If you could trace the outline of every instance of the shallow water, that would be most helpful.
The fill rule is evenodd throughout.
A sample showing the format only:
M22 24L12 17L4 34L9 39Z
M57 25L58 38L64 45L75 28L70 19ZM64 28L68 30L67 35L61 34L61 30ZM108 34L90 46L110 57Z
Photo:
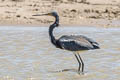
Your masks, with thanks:
M81 34L94 39L95 40L100 44L101 48L102 49L96 50L92 50L84 52L80 54L84 61L85 65L85 74L83 75L78 75L76 71L78 67L77 61L76 60L72 52L67 51L58 49L56 48L50 43L48 33L48 27L23 27L19 26L21 27L0 27L0 79L3 80L120 80L120 29L118 28L108 28L110 29L100 28L80 27L59 27L59 29L55 29L54 33L57 38L65 34ZM55 72L64 69L70 69L70 71L60 72Z

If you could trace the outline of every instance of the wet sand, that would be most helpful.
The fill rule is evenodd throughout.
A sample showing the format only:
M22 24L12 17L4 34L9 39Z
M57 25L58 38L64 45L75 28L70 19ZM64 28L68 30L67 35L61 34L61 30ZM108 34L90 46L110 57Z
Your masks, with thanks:
M54 21L54 18L46 16L38 17L34 17L31 15L40 13L47 13L52 11L56 11L59 13L60 17L60 24L63 25L70 26L68 25L86 26L91 26L108 27L119 27L120 25L120 5L120 0L84 0L83 2L80 0L0 0L0 25L37 25L47 25Z

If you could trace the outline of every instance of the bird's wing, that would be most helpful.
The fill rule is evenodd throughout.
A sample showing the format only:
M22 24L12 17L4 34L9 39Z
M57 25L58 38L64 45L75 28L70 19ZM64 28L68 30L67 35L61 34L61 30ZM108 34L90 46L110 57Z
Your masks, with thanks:
M99 47L99 44L97 42L90 38L80 35L82 37L89 41L94 47Z
M88 40L90 39L85 38L84 36L78 35L73 35L69 36L65 35L66 36L63 36L58 39L59 43L60 46L64 49L70 50L74 51L83 50L93 49L95 47L90 43L93 42L95 42L91 40L91 42Z

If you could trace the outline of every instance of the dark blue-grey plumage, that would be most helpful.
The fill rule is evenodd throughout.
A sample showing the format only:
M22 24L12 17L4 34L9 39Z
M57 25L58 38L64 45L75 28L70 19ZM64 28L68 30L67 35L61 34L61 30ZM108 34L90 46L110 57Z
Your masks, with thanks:
M83 73L84 69L84 64L81 57L80 56L77 52L78 51L88 50L95 49L99 49L99 44L93 40L89 38L82 35L69 35L71 36L65 35L63 36L58 39L55 38L53 34L53 32L54 28L59 26L59 17L57 13L55 12L50 12L52 13L42 14L43 15L50 15L55 17L55 21L51 26L50 24L49 31L49 35L51 43L58 48L67 50L72 51L77 53L74 53L75 56L79 64L78 72L80 72L80 69ZM42 16L38 14L39 15L32 15L35 16Z
M82 35L69 35L71 36L66 35L61 37L57 40L57 44L63 49L65 49L71 51L77 51L84 50L97 49L99 48L99 44L93 40Z

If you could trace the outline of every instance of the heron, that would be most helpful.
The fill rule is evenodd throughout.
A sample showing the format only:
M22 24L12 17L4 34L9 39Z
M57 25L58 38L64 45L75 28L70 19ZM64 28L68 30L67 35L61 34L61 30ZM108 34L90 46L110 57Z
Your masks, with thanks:
M82 35L64 35L57 39L54 37L53 32L54 29L59 26L59 16L57 12L54 11L49 13L43 14L37 14L32 16L41 16L46 15L53 16L55 18L55 22L51 25L50 24L49 31L49 35L51 43L57 48L63 49L65 50L72 51L74 53L75 57L77 60L79 65L78 70L79 75L81 71L83 74L84 70L84 63L79 53L82 51L89 50L100 49L99 44L95 41L92 39Z

